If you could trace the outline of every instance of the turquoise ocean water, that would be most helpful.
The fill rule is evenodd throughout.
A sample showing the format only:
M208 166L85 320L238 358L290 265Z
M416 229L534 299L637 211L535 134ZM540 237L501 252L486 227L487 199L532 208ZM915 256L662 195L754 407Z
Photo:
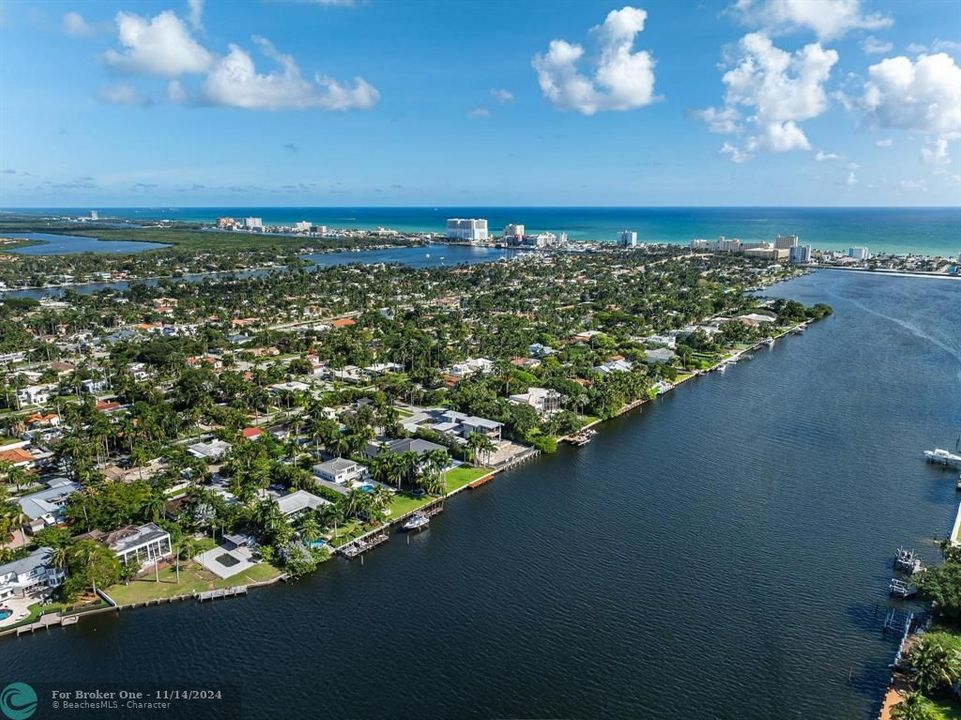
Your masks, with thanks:
M685 244L694 238L736 237L746 241L772 240L778 234L799 234L802 243L825 249L844 249L856 245L866 246L873 252L913 253L958 256L961 252L961 208L747 208L485 207L202 207L180 208L98 208L101 218L156 219L209 222L220 216L260 216L266 224L286 224L303 220L332 227L372 228L387 227L401 231L444 232L447 217L487 217L492 232L499 233L506 223L523 223L529 232L566 232L571 240L613 241L619 229L637 230L640 242L665 242ZM40 214L86 215L87 208L46 208L21 211Z

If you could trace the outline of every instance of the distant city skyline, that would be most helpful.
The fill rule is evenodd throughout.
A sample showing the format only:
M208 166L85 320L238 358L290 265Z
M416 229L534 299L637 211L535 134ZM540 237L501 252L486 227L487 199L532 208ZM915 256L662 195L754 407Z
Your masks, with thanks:
M708 0L704 2L568 3L406 2L331 0L265 0L258 2L90 0L76 3L9 2L0 9L0 207L417 207L915 206L957 206L961 198L961 5L949 0Z

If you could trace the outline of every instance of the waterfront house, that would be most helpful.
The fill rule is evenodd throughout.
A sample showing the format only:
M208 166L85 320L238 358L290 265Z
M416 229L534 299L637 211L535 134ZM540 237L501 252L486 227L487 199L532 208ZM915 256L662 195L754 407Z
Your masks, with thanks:
M230 449L230 444L218 439L215 439L208 442L200 442L189 445L187 448L188 453L195 457L208 460L216 460L222 458Z
M646 361L649 365L669 363L676 357L676 353L668 348L658 348L651 350L647 350L645 354Z
M596 371L606 375L613 372L628 372L632 369L633 365L630 361L621 358L619 359L614 359L593 368Z
M46 547L41 547L22 558L0 566L0 601L13 597L20 598L35 594L39 591L58 587L65 578L64 572L52 566L53 549Z
M420 457L433 450L448 450L444 446L425 440L418 438L401 438L379 445L373 443L369 444L365 452L368 457L374 457L384 450L397 454L403 454L409 452L414 452Z
M297 490L276 500L277 507L285 517L288 523L293 521L305 512L309 510L313 510L319 507L332 504L327 500L304 490Z
M140 526L131 525L107 534L97 531L92 531L88 536L101 542L109 548L124 565L132 561L136 561L142 566L152 565L158 561L170 555L172 550L170 533L153 523L148 523Z
M48 482L46 489L15 499L22 511L30 519L26 526L29 532L34 532L48 526L58 525L64 522L64 510L69 497L82 489L79 484L62 478L57 478Z
M409 432L415 433L420 429L425 429L452 437L462 444L466 442L466 438L472 433L479 433L488 437L494 441L500 441L503 423L476 416L470 416L456 411L439 408L434 408L424 412L418 413L403 421L403 428Z
M752 313L743 315L736 318L746 324L756 326L762 324L772 323L776 322L776 317L767 314L759 313Z
M532 387L525 393L521 393L510 395L508 399L512 404L521 405L527 405L534 408L540 414L547 415L557 412L561 409L564 398L564 396L554 390L544 388Z
M348 459L339 457L313 466L313 474L321 479L342 485L346 485L354 481L361 480L367 473L367 468L363 465Z

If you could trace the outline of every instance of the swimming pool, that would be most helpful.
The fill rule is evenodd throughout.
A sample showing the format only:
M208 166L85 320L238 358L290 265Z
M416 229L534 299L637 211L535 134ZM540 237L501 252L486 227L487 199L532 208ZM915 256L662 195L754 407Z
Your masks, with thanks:
M0 608L0 621L5 620L14 614L11 609L3 607L5 608Z
M359 488L362 491L366 493L370 493L374 491L375 487L373 484L369 483L365 483L359 486Z

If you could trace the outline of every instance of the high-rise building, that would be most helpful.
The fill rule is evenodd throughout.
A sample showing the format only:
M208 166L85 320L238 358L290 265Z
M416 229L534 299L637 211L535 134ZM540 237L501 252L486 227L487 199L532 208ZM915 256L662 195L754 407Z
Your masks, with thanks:
M302 221L294 223L293 228L294 232L309 232L311 228L311 223L308 221Z
M474 243L488 240L488 224L486 219L472 219L453 218L447 220L447 237L456 240L462 240Z
M618 242L623 247L635 248L637 245L637 232L635 231L623 230L618 233Z
M248 230L263 230L264 226L261 218L249 217L244 219L243 226Z
M90 220L91 220L95 221L99 219L99 215L97 210L91 210L89 216Z
M720 252L739 252L741 249L741 242L738 238L728 239L721 235L717 240L715 249Z
M778 249L789 249L798 246L799 242L799 237L796 235L777 235L775 242L774 247Z
M851 247L848 252L848 257L852 258L858 261L864 261L869 259L870 255L867 247L859 246Z
M802 246L798 245L794 245L789 248L790 256L790 262L798 264L805 264L811 262L812 252L812 247L809 245Z

